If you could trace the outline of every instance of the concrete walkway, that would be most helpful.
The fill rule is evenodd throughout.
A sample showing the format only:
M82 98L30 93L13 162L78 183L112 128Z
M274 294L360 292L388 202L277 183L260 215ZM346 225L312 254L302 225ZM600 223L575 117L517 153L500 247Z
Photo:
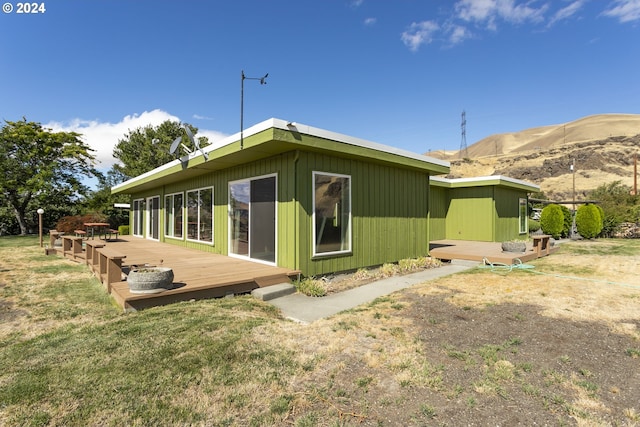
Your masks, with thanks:
M302 323L310 323L316 320L327 317L372 301L376 298L389 294L414 285L464 271L479 265L478 262L453 260L453 261L440 267L402 276L388 278L339 293L323 297L311 297L298 293L287 295L267 301L280 309L284 317Z

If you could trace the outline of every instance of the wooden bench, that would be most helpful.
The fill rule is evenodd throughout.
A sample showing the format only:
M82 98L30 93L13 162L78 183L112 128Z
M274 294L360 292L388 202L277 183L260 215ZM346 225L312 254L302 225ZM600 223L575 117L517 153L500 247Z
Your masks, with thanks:
M103 284L106 286L108 292L111 293L111 284L122 281L122 263L126 255L123 255L118 252L106 247L94 249L98 256L98 276Z
M63 255L64 256L73 260L84 258L84 255L82 245L82 237L70 236L62 236L63 243L62 247Z
M87 240L85 243L85 259L86 263L92 270L97 276L99 273L99 256L96 249L104 248L105 244L106 243L98 241L92 240Z
M549 255L551 252L550 238L553 236L547 235L537 235L533 237L533 251L536 252L538 258L539 257Z
M86 238L87 232L83 230L74 230L75 235L78 237Z
M57 254L58 250L62 250L62 243L61 238L64 233L60 232L56 230L49 230L50 238L49 247L45 249L45 254L48 255Z
M114 239L116 240L118 239L119 231L116 229L109 229L105 231L105 240L111 240L115 235Z

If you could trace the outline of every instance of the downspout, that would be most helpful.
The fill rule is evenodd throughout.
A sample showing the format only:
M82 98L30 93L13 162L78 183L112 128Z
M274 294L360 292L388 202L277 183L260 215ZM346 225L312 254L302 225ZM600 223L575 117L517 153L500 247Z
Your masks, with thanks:
M430 255L431 229L431 211L432 207L431 200L431 192L430 175L431 174L427 173L427 200L426 198L427 206L427 256L431 256Z
M298 176L297 172L298 168L298 162L300 155L299 150L295 150L295 155L293 160L294 168L294 227L296 239L295 245L294 256L294 269L299 270L298 260L299 246L299 242L300 240L297 235L299 233L298 224L299 208L298 189ZM300 277L297 278L300 279Z

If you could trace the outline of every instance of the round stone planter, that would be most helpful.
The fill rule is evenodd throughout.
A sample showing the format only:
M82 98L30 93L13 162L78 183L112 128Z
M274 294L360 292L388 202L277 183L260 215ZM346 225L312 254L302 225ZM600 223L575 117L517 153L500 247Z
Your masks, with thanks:
M503 242L502 245L502 250L503 252L524 253L526 250L526 242Z
M171 268L161 267L145 267L132 269L127 276L127 280L131 293L156 293L164 291L171 288L173 282L174 276L173 270Z

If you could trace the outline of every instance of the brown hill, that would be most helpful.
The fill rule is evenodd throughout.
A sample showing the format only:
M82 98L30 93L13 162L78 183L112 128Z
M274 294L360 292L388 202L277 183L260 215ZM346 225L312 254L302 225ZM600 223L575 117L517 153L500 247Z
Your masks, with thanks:
M569 123L534 128L516 132L489 136L468 147L468 155L463 160L459 152L443 154L428 153L432 156L442 158L451 162L451 177L465 177L491 175L504 175L533 182L541 186L541 191L553 199L571 198L573 191L573 180L571 165L575 160L575 176L576 196L578 200L587 198L588 192L602 184L620 180L625 185L634 186L634 158L640 150L640 114L604 114L586 117Z

